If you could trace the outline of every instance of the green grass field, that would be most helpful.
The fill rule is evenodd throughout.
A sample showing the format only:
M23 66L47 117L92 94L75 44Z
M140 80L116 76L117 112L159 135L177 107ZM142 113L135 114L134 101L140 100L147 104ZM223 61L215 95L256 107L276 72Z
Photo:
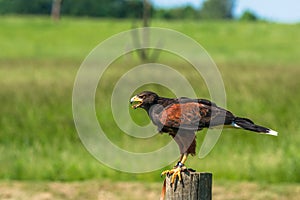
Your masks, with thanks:
M130 20L88 19L63 18L61 22L53 23L49 18L19 17L10 16L0 18L0 105L0 179L9 180L39 180L72 181L96 179L109 179L115 181L162 181L159 175L161 170L143 174L129 174L113 170L95 160L83 147L76 132L72 116L72 90L77 71L82 61L92 49L102 41L116 33L130 29L132 25ZM300 136L299 118L300 114L300 96L299 89L300 61L299 57L300 47L300 25L287 25L263 23L170 21L152 21L152 26L174 29L186 34L199 42L206 49L217 64L224 80L227 96L227 108L240 116L246 116L261 124L279 131L279 137L263 136L239 130L224 130L219 141L211 153L202 160L196 156L189 159L187 165L199 171L211 171L214 175L214 180L257 181L263 183L300 182L300 156L299 152ZM115 126L109 109L105 109L99 117L109 129L107 137L120 146L126 148L133 146L136 151L153 148L171 140L168 135L159 135L146 141L137 141L124 134ZM107 75L105 85L108 89L101 98L110 97L109 89L121 74L123 70L115 70ZM183 73L192 81L193 85L200 85L196 90L199 97L210 98L202 83L195 82L197 79L183 69ZM164 63L179 68L185 63L168 60ZM116 69L126 69L120 57L120 61L113 64ZM147 116L140 111L136 111L141 123ZM96 107L111 106L105 101L99 100ZM201 143L204 133L198 132L198 142ZM161 95L168 94L163 88Z

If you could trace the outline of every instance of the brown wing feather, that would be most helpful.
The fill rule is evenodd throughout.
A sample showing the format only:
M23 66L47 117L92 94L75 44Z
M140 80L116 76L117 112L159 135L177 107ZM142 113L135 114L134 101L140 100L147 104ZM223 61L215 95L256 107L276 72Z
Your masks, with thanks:
M188 130L199 130L206 127L222 125L226 124L230 124L235 117L228 111L224 109L218 107L212 104L210 105L205 104L193 101L191 102L179 103L175 103L165 108L160 114L159 119L160 123L167 127L187 129Z

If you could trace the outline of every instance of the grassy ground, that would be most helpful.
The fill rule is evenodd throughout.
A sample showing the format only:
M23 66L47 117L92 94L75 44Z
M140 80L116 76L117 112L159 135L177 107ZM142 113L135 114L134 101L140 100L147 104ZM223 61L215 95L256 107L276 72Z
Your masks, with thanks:
M159 172L140 174L128 174L113 170L97 162L83 147L74 128L71 106L72 87L78 69L83 59L97 44L113 34L130 29L131 25L129 21L78 19L64 19L57 24L45 18L1 17L0 22L0 100L1 104L0 135L0 178L6 180L45 180L68 181L106 178L106 179L126 181L131 180L160 181ZM152 26L171 28L186 33L204 46L218 65L223 77L227 95L228 108L238 115L250 117L255 121L279 131L279 138L258 135L236 130L226 130L209 156L201 160L195 157L188 160L188 165L200 171L212 171L216 180L258 181L264 183L292 182L300 183L299 133L300 99L299 89L300 61L297 55L300 51L298 34L300 30L300 25L286 25L262 23L209 22L152 21ZM106 111L99 116L110 129L107 137L120 146L126 148L134 147L136 151L164 144L170 140L167 135L158 136L146 141L134 141L114 126L110 111ZM200 85L197 94L201 97L208 97L207 93L192 74L183 70L194 85ZM108 89L121 74L122 70L106 75ZM170 65L180 68L185 62L163 61ZM113 65L118 69L124 68L122 59ZM280 186L278 191L282 191L285 196L291 190ZM199 144L204 134L198 133ZM146 117L142 112L140 122ZM109 97L109 90L102 97ZM236 186L236 194L242 186ZM279 199L282 194L278 194L274 199ZM100 188L98 183L94 183L96 188Z
M95 181L88 181L67 183L57 182L14 182L0 182L0 198L4 200L16 200L20 199L25 200L77 200L85 199L96 200L138 200L140 199L151 200L159 198L162 184L156 183L124 182L119 182L103 181L99 182ZM213 185L213 199L218 200L246 200L253 199L262 200L266 199L271 200L297 200L300 194L300 186L293 184L260 184L249 182L227 182L225 183L218 183Z

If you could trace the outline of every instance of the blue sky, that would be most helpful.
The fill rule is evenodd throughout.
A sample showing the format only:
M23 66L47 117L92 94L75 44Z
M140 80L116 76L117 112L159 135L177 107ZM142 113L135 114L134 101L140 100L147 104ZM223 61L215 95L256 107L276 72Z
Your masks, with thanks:
M236 4L234 10L235 16L240 16L245 10L249 10L253 12L262 19L266 19L272 21L286 23L295 23L300 22L300 0L236 0ZM150 0L155 6L160 7L166 8L184 5L192 5L196 7L200 7L204 0Z

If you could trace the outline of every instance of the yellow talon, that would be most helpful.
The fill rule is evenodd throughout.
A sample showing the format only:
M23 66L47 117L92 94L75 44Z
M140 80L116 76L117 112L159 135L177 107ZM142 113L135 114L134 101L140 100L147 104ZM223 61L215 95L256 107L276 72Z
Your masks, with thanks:
M172 175L171 181L171 185L175 183L176 177L178 177L179 182L182 182L181 171L185 171L187 169L184 165L184 161L185 162L187 158L187 154L183 154L180 160L174 168L170 170L166 170L161 173L161 176L168 175L166 176Z
M166 170L161 173L161 177L165 175L168 175L170 171L171 170Z
M182 171L186 170L186 167L179 167L179 166L175 168L170 170L166 170L161 173L161 176L168 175L172 175L170 183L173 184L174 184L174 183L176 179L177 176L180 183L182 181L181 172Z
M175 169L171 179L171 183L172 185L175 181L175 178L178 176L179 181L181 179L180 172L180 168L176 168L176 171Z
M180 183L182 179L181 176L181 169L180 169L177 174L179 181ZM175 175L174 174L174 176L175 176Z

